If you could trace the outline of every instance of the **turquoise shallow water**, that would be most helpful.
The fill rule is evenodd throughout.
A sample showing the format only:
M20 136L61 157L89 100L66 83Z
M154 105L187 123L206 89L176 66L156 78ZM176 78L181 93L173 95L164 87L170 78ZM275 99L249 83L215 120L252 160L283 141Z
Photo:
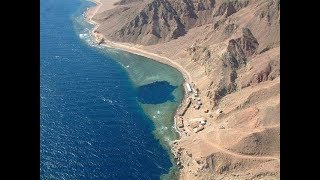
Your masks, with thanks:
M183 77L179 72L171 67L146 58L121 51L112 49L107 49L94 45L89 35L89 31L93 27L84 21L82 14L87 7L94 5L90 2L75 0L40 0L40 95L41 99L40 114L40 179L159 179L161 175L175 172L175 167L168 151L168 143L178 137L173 127L173 115L183 97ZM141 87L148 87L144 91L154 91L152 87L159 91L153 94L162 100L140 101L139 94ZM171 175L161 177L168 179ZM157 96L160 92L161 96Z

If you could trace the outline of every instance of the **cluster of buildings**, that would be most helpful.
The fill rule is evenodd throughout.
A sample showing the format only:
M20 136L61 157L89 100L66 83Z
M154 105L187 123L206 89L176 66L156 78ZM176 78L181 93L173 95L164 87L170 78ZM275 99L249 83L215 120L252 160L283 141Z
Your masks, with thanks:
M201 98L199 96L199 90L193 87L192 86L191 84L187 83L186 82L185 86L188 98L186 99L186 103L183 103L183 107L181 107L178 113L178 117L176 119L176 126L177 128L181 128L184 132L185 131L184 127L185 121L184 117L183 117L186 112L191 105L192 103L192 107L198 110L201 108L202 104ZM193 118L195 119L190 119L188 124L187 125L190 130L196 133L204 129L204 127L208 121L203 118ZM206 110L205 113L208 113L208 110Z
M194 109L199 110L201 108L202 104L201 98L199 96L199 90L195 88L191 88L193 87L188 83L186 83L186 88L188 93L191 97L193 101L193 108L196 108Z

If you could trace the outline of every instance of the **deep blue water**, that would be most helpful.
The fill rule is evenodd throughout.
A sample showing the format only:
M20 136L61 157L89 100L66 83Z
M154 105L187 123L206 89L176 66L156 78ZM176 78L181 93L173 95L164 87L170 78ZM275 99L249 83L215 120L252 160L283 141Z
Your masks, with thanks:
M145 114L139 105L137 99L137 92L129 78L127 72L115 61L105 54L81 41L75 31L72 18L77 15L91 3L78 0L40 0L40 94L41 98L40 117L40 179L123 179L159 179L160 175L167 173L172 165L169 158L168 152L163 149L152 133L154 126L152 122Z
M163 103L167 101L174 101L175 98L172 93L177 87L175 86L170 85L170 83L166 81L157 81L146 85L140 86L138 89L138 99L141 103L146 104L159 104Z

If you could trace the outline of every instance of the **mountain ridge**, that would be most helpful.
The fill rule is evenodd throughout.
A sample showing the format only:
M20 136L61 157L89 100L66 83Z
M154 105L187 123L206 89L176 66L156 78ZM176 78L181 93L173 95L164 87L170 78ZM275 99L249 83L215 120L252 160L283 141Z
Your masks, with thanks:
M181 139L173 143L172 150L180 167L180 179L280 179L280 41L280 0L122 0L115 4L114 9L102 10L91 19L100 25L95 31L109 41L168 58L189 73L188 83L198 89L202 104L200 110L190 107L183 116L186 126L178 130L182 133ZM203 117L209 122L202 131L195 133L190 128L193 118ZM265 155L267 158L258 158ZM210 111L206 114L204 110Z

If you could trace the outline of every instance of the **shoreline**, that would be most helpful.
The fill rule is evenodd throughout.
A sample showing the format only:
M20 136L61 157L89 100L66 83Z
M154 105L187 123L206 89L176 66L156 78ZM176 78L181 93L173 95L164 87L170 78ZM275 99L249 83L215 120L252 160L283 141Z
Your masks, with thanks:
M178 70L183 76L186 81L192 81L190 73L186 70L180 65L174 61L166 57L150 52L147 51L138 47L139 46L141 47L142 45L136 45L128 43L123 43L111 41L105 38L102 34L95 32L95 31L99 26L99 24L93 20L92 19L92 18L99 10L102 5L101 1L95 0L89 0L92 2L96 4L97 6L92 7L95 11L91 15L87 16L87 14L88 10L92 10L90 7L85 13L85 17L88 22L94 25L94 27L91 32L96 42L100 42L100 41L103 37L104 41L101 45L110 48L118 49L149 58L159 62L170 66ZM117 2L117 0L114 1Z
M116 49L120 50L145 57L158 62L172 67L181 73L183 77L184 81L182 85L184 91L183 98L180 104L176 110L173 117L173 125L175 130L178 134L178 138L172 141L167 144L169 156L173 164L173 166L169 169L173 168L176 170L169 170L168 174L172 179L172 175L173 176L178 179L185 177L181 172L179 163L181 165L179 154L178 155L179 148L176 143L179 140L185 135L181 130L180 132L177 122L179 111L187 105L187 101L189 97L186 88L185 84L192 81L190 73L180 65L172 60L166 57L138 48L137 45L126 43L120 43L111 41L107 39L101 34L96 32L96 30L99 26L99 24L92 20L93 16L98 12L102 5L101 0L89 0L97 5L89 8L84 12L85 20L90 23L94 26L89 35L99 44L104 47ZM115 0L114 3L119 1L120 0ZM104 43L100 43L101 42L102 39Z
M200 73L193 73L200 68L194 63L186 64L188 71L184 68L187 59L181 59L187 55L182 53L180 58L174 59L171 57L175 53L179 53L181 42L159 46L154 47L164 50L161 52L171 54L166 57L160 52L154 51L143 45L108 40L105 36L97 31L100 25L104 23L103 21L99 25L100 20L94 21L93 18L100 10L109 10L114 8L114 5L110 6L110 3L103 5L105 0L88 0L96 4L85 12L85 20L93 25L90 36L95 42L103 47L121 50L127 52L149 58L160 63L165 64L174 68L182 74L184 81L183 85L184 92L182 101L174 113L173 120L173 126L175 130L179 135L175 140L166 143L169 155L173 163L173 167L178 168L168 172L176 174L178 179L191 179L203 177L214 177L221 178L228 177L232 179L236 175L245 179L253 178L263 172L267 173L272 172L270 175L266 174L266 177L278 177L279 171L278 166L280 162L279 152L273 152L273 150L266 149L265 153L274 153L270 156L260 156L254 153L249 155L242 152L248 150L255 152L260 151L254 142L247 140L261 133L260 141L264 142L264 138L273 140L278 143L279 134L275 133L279 127L279 117L273 114L269 116L273 118L276 126L268 126L259 123L262 121L268 121L269 115L265 117L264 113L268 113L271 107L276 113L279 108L279 91L280 75L275 75L276 81L273 80L251 85L250 83L251 88L241 88L236 92L228 94L228 98L223 98L219 104L213 103L213 108L210 98L215 97L212 91L203 96L202 91L205 92L214 83L219 85L221 79L209 80L210 77L202 76L203 69L200 69ZM261 61L267 63L278 62L278 50L276 46L269 54L254 56L251 60L252 64L249 69L242 68L241 73L239 70L239 83L246 82L249 76L255 77L255 71L249 71L255 67L260 71ZM189 96L191 102L197 98L196 103L200 100L201 109L199 112L199 106L194 105L187 114L178 113L188 104ZM190 72L199 86L199 88L193 87L195 94L200 90L200 95L194 96L189 94L187 90L186 82L194 86ZM199 118L206 118L205 128L199 129L200 125L193 126L192 122ZM218 54L225 53L224 46L218 47L214 44L210 51ZM229 77L224 74L223 66L219 64L211 67L218 68L217 75L220 71L219 78ZM259 160L265 161L273 165L265 164L268 166L256 166ZM192 41L198 31L203 32L205 29L196 30L190 36ZM217 163L218 166L208 166L208 160ZM215 174L208 174L207 169L219 172ZM244 17L244 22L241 21L240 25L251 22ZM233 165L234 171L228 169L229 165ZM229 40L227 37L223 42L227 45ZM270 92L270 96L264 96L266 92ZM262 148L269 145L261 143ZM252 98L260 100L250 102ZM182 42L186 42L190 39L183 39ZM253 30L259 31L259 28L253 28ZM275 72L280 70L280 68L275 68ZM273 131L266 131L271 127ZM250 170L252 173L244 174ZM180 122L180 114L183 118ZM115 2L120 0L109 0ZM234 149L229 148L235 145ZM240 13L240 18L244 15ZM171 53L171 48L175 49ZM278 150L278 145L274 147ZM270 57L276 58L271 60ZM226 171L226 173L218 173Z
M176 147L177 148L175 144L177 140L179 140L183 137L183 132L179 131L177 124L178 112L187 104L188 94L185 85L188 82L192 82L192 79L190 73L180 65L172 60L166 57L140 49L135 45L127 43L119 43L108 40L101 34L96 32L96 30L99 26L99 24L92 20L93 16L97 13L103 4L102 4L100 0L89 0L97 5L87 9L84 13L85 19L90 23L94 25L94 28L90 31L90 36L98 43L102 46L106 47L120 50L145 57L163 64L168 65L174 68L182 74L185 83L182 84L184 92L183 98L180 104L176 110L173 117L173 123L175 131L178 133L178 138L173 141L168 143L169 153L170 158L173 162L173 167L178 168L173 171L178 173L177 175L171 174L175 176L179 179L181 178L181 172L178 163L176 160L177 157L178 159ZM116 0L112 3L118 2L120 0ZM103 39L103 43L99 43L102 39ZM168 175L170 174L170 170Z
M89 0L92 2L96 4L97 5L90 8L89 8L84 12L85 18L88 22L94 25L94 27L92 30L90 35L94 38L94 39L98 44L103 38L103 43L99 44L102 46L106 47L120 50L128 52L137 55L145 57L163 64L169 65L179 71L182 75L184 79L184 83L183 82L184 90L184 96L180 104L175 113L173 118L174 120L174 128L179 135L178 139L177 140L181 138L183 134L179 130L177 126L176 119L178 117L178 113L183 106L186 105L188 95L184 85L185 83L190 82L192 82L192 79L190 73L180 65L174 61L166 57L150 52L147 51L138 47L139 46L141 47L142 45L136 45L128 43L123 43L111 41L107 39L101 34L96 32L96 30L99 26L99 24L93 20L92 21L93 16L97 13L103 4L100 0ZM120 0L114 0L114 4ZM114 8L113 4L112 6L111 5L110 9ZM168 145L171 147L171 144Z

